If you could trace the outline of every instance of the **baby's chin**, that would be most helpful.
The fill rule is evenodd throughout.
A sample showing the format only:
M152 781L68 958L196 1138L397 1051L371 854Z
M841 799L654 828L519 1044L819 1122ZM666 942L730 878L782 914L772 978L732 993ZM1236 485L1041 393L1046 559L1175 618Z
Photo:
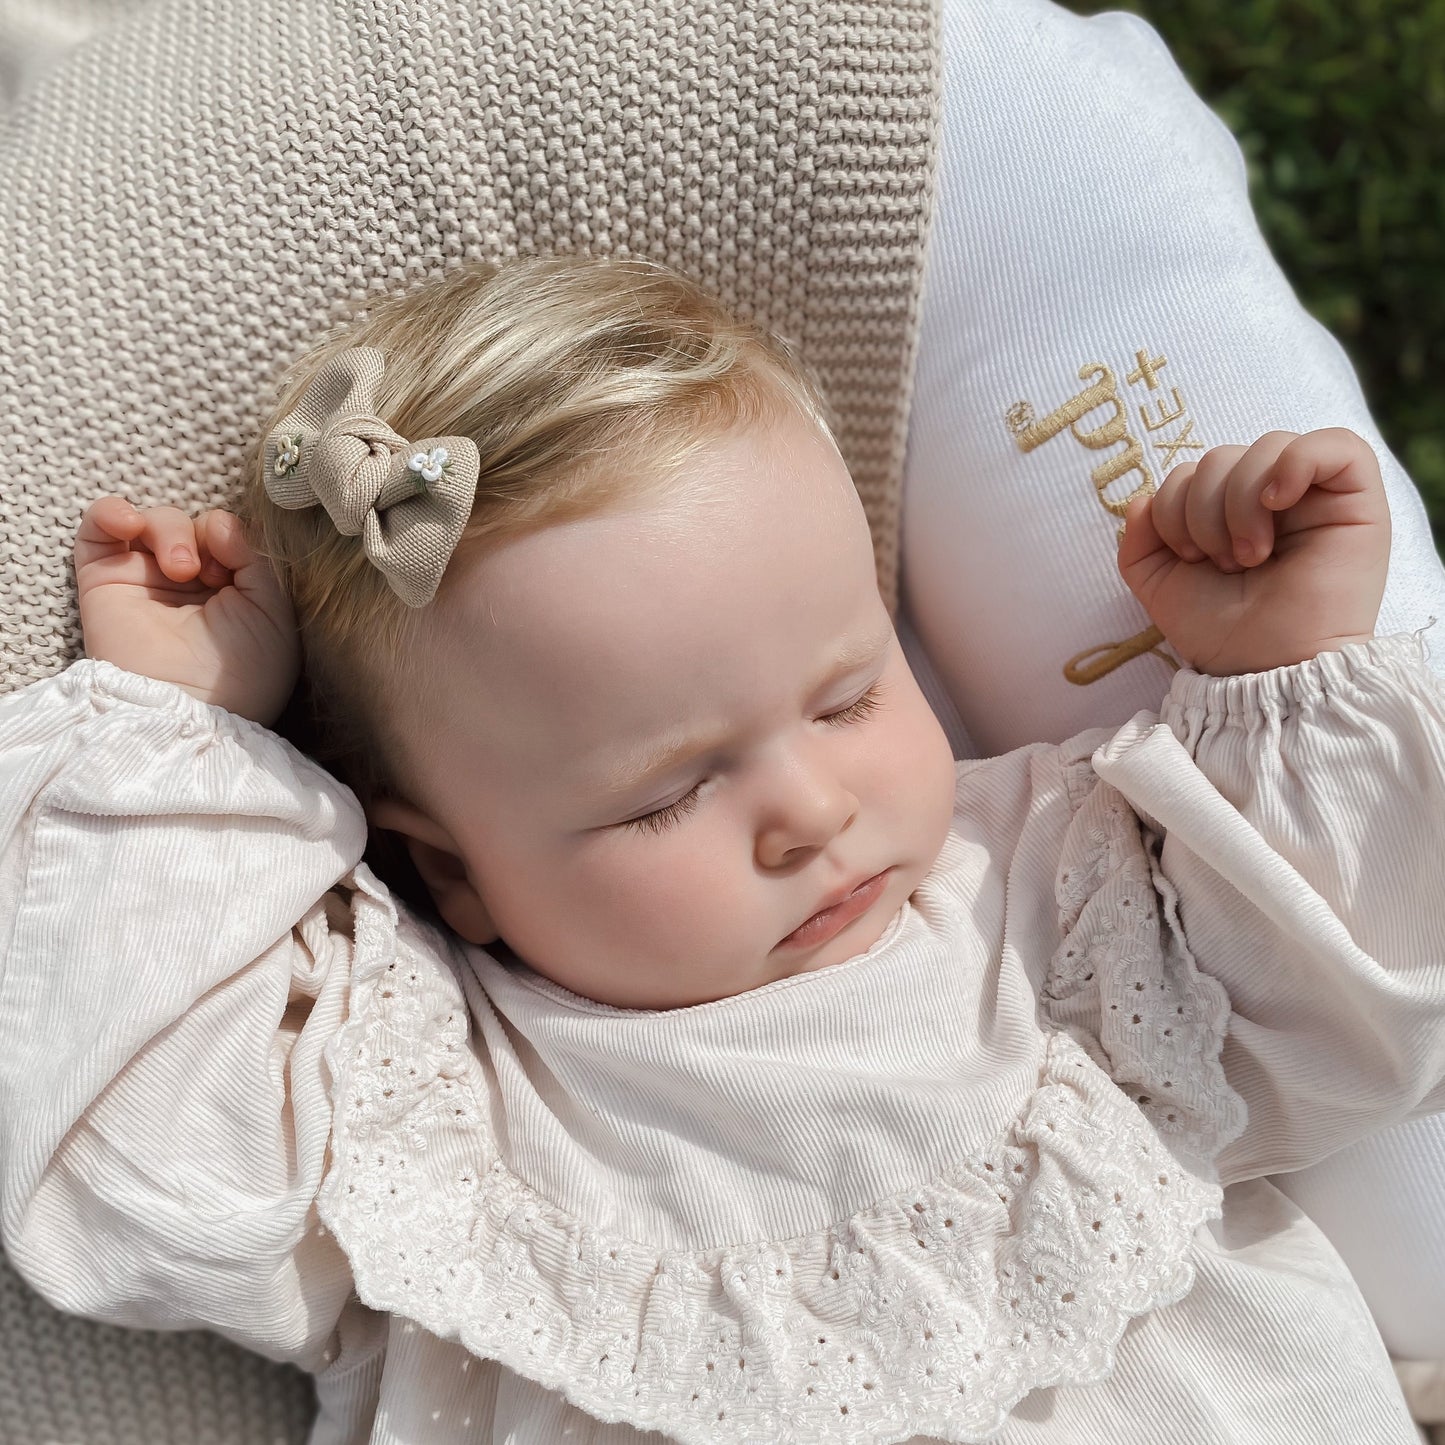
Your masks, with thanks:
M694 992L673 992L677 985L645 991L641 997L609 988L594 979L579 987L580 981L558 977L555 970L535 967L499 938L486 947L492 959L506 967L540 975L568 992L604 1006L626 1010L669 1011L697 1007L743 995L788 978L845 964L867 954L884 936L920 879L920 870L896 866L889 870L883 888L867 909L832 936L812 947L775 947L754 966L717 968L709 984L701 985L695 973L690 977Z
M868 910L823 944L811 949L775 949L762 959L756 969L728 970L726 976L686 998L656 999L629 1007L666 1011L697 1007L741 997L793 977L846 964L865 955L886 933L910 892L906 880L900 888L892 877L890 885Z

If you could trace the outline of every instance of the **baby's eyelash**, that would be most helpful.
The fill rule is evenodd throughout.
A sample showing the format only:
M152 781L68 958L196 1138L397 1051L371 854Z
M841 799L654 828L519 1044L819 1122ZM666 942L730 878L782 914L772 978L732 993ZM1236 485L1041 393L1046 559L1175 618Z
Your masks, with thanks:
M662 833L695 809L698 804L701 782L698 782L689 792L670 804L622 823L623 827ZM824 715L819 720L834 726L843 726L861 721L882 705L881 698L884 688L881 682L875 684L862 696L849 706L835 713Z
M697 783L687 794L670 804L636 818L625 821L622 826L635 829L641 829L661 833L696 807L701 783Z
M830 724L840 726L860 721L882 705L881 696L884 690L884 685L880 682L874 684L866 693L851 705L835 713L823 716L820 720Z

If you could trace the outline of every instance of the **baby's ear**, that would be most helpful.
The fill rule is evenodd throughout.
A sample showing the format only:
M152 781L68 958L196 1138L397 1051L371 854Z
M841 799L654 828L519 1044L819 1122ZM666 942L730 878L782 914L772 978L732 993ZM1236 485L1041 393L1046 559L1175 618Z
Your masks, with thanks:
M405 847L418 874L447 925L462 938L479 946L495 942L499 935L482 900L470 878L466 862L446 830L413 805L397 798L375 799L365 811L371 828L393 833Z

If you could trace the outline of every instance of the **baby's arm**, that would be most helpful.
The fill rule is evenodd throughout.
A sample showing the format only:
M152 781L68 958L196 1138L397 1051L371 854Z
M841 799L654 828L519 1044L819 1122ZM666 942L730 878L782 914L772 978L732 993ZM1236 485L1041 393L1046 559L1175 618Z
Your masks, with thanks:
M1389 530L1375 458L1354 434L1329 430L1299 438L1276 433L1247 449L1218 449L1169 480L1157 498L1134 505L1121 551L1121 570L1168 637L1193 661L1224 676L1178 676L1158 720L1142 714L1095 755L1095 768L1161 836L1159 867L1178 895L1178 921L1198 968L1225 985L1232 1011L1223 1052L1226 1074L1249 1108L1246 1129L1220 1156L1226 1180L1301 1168L1375 1128L1445 1105L1445 901L1438 850L1445 813L1445 691L1426 666L1418 638L1373 639ZM1162 1028L1143 1007L1141 1026Z
M345 1017L350 960L343 898L327 891L360 857L365 832L338 788L276 738L169 685L88 660L0 701L0 1038L0 1235L16 1269L57 1307L120 1324L173 1328L207 1326L265 1354L322 1370L352 1284L344 1256L319 1227L315 1207L331 1127L325 1045Z
M0 1235L13 1264L42 1295L61 1308L116 1323L167 1328L208 1327L263 1353L320 1372L356 1323L349 1266L334 1240L320 1229L315 1204L326 1161L332 1116L325 1046L346 1016L352 947L344 882L362 855L366 829L354 797L274 735L169 683L90 658L0 701L0 1053Z
M1445 811L1445 689L1425 664L1420 641L1406 636L1355 643L1313 661L1252 676L1218 679L1183 673L1176 681L1158 722L1143 714L1095 755L1094 768L1160 835L1159 868L1178 895L1178 921L1198 969L1223 984L1232 1009L1222 1055L1226 1076L1248 1106L1247 1127L1219 1156L1224 1182L1302 1168L1374 1130L1445 1106L1445 910L1440 847Z

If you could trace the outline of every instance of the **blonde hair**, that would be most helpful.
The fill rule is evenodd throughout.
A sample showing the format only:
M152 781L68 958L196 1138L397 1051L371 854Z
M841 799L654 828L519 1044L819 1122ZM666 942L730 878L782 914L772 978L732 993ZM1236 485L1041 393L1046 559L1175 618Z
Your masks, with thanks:
M295 606L305 654L305 716L289 715L308 749L368 803L379 796L405 791L408 775L399 725L403 699L423 686L421 640L463 562L489 547L665 485L696 447L728 430L795 409L832 436L831 419L820 389L789 343L734 315L691 280L649 261L563 255L467 264L403 293L370 300L360 319L347 318L283 375L276 404L248 457L246 487L238 508L253 547L272 561ZM340 535L323 508L283 510L266 495L263 477L264 442L327 360L342 349L365 345L382 350L385 368L375 401L377 415L407 440L462 434L476 443L482 463L471 516L432 604L409 609L365 556L359 537Z

